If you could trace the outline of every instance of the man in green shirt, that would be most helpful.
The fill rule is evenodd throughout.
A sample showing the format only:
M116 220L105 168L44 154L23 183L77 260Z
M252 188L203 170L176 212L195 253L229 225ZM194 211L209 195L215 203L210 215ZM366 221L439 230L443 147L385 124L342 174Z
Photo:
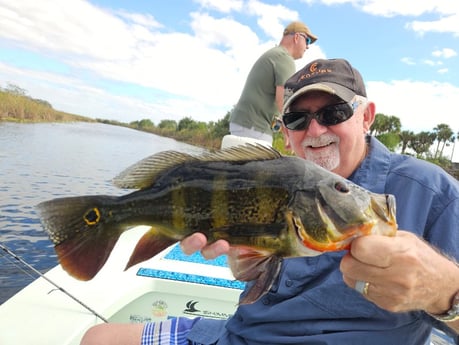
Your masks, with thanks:
M309 45L315 42L317 38L303 22L293 21L285 28L279 45L270 49L260 56L253 66L248 76L240 98L233 110L230 117L230 131L232 135L252 138L265 141L272 145L272 124L275 116L282 112L284 91L284 84L296 71L294 60L302 58Z

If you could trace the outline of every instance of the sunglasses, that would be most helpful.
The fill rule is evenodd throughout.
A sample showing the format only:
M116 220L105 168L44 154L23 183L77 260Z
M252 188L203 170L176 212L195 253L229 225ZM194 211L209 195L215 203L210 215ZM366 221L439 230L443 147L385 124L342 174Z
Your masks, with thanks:
M343 102L327 106L314 113L307 111L288 112L283 115L282 120L285 127L290 130L304 130L308 128L312 119L316 119L319 124L325 126L332 126L343 122L349 119L353 115L355 108L346 102Z
M312 39L306 35L301 33L298 34L303 37L305 39L307 47L308 46L312 44Z

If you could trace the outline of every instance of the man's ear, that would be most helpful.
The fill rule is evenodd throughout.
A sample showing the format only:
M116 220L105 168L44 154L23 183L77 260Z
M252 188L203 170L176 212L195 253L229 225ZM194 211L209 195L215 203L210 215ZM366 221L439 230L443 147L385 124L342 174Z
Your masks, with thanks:
M363 118L363 130L365 134L370 131L371 126L373 123L375 119L375 103L371 102L368 102L365 106L365 108Z

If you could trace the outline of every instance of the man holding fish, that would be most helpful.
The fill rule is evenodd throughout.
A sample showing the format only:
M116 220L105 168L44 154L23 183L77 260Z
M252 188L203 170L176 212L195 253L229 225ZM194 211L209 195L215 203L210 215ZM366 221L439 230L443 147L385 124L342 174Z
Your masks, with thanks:
M394 195L397 202L397 220L399 231L393 236L382 236L380 232L354 238L348 250L331 251L314 256L304 256L284 259L279 268L279 275L268 291L252 303L240 305L234 315L227 321L182 318L143 325L102 324L91 328L82 340L82 344L360 344L399 344L408 345L428 344L432 325L443 326L456 336L459 329L459 183L438 167L421 160L389 152L378 140L367 135L375 117L375 104L368 100L364 84L359 72L344 59L314 60L296 73L286 82L283 121L286 144L297 156L313 162L337 174L374 193ZM207 245L207 237L201 233L195 233L180 242L186 254L200 250L207 259L231 252L229 241L220 239ZM377 214L384 218L391 211L383 212L379 204ZM175 337L180 338L182 342L164 341ZM335 188L343 191L343 184L335 184Z

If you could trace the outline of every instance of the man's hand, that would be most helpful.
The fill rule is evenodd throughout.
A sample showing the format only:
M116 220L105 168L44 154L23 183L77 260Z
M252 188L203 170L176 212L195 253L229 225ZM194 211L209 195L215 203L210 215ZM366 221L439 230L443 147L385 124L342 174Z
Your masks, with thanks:
M211 244L207 244L207 239L204 234L200 233L195 233L182 240L180 244L183 252L188 255L189 255L200 250L204 258L209 259L213 259L221 255L228 253L230 247L228 242L224 240L219 240Z
M441 254L425 241L410 232L398 231L396 237L376 236L365 236L355 239L348 254L343 257L340 267L344 281L349 287L354 288L357 281L369 283L364 297L384 309L394 312L401 312L415 310L422 310L434 314L443 314L451 307L452 299L459 289L459 266L454 262Z

